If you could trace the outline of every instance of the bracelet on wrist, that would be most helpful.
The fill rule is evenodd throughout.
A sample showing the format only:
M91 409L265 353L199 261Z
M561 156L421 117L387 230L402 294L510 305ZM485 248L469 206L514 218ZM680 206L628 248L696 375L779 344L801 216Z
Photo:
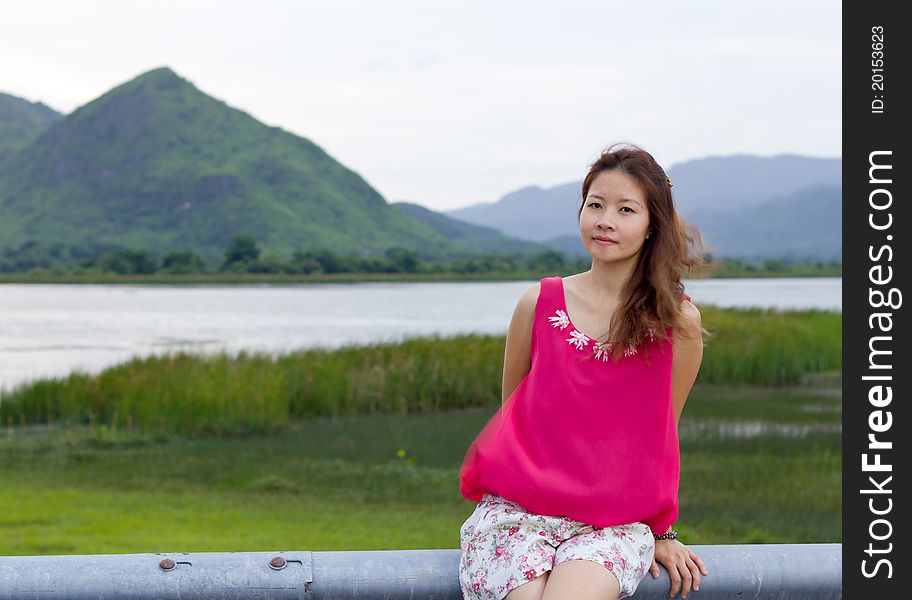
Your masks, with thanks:
M656 540L677 539L677 532L673 530L669 530L669 531L663 534L657 534L653 531L653 535Z

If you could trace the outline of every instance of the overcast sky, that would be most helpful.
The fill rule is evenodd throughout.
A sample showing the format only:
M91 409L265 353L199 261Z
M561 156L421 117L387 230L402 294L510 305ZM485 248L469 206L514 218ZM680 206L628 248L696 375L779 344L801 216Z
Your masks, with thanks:
M833 1L775 0L733 2L487 1L386 0L256 1L30 1L5 4L0 24L0 91L44 103L64 114L147 70L166 65L205 92L267 123L311 139L344 165L358 172L390 202L405 200L442 210L494 200L525 185L551 186L581 179L587 166L608 143L625 140L645 146L666 169L681 161L714 155L794 153L820 158L841 155L841 3Z

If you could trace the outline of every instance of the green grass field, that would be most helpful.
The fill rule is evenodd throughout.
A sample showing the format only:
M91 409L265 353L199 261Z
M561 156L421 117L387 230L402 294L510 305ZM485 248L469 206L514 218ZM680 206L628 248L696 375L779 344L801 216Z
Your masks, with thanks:
M495 409L487 407L403 415L378 413L337 417L315 417L291 423L284 431L267 434L198 438L112 434L108 427L33 425L3 429L0 435L0 555L172 552L458 548L458 530L475 506L459 495L458 470L466 448ZM841 400L837 379L829 378L807 386L784 388L747 386L697 385L691 395L681 423L682 466L681 515L676 526L686 544L841 542Z
M476 506L459 495L458 469L470 443L499 406L504 337L471 335L452 338L420 338L400 343L297 352L276 358L247 354L235 358L180 355L135 359L90 376L81 374L29 383L0 396L0 555L168 552L459 548L458 529ZM681 420L682 475L678 529L685 544L841 542L841 467L840 314L816 311L782 312L700 308L710 333L699 377Z

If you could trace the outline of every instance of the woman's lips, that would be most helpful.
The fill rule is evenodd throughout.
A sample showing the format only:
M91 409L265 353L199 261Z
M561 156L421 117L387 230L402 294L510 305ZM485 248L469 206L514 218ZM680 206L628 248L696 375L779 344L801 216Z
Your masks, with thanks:
M595 238L594 239L594 240L597 244L602 245L612 245L616 243L616 242L608 240L603 240Z

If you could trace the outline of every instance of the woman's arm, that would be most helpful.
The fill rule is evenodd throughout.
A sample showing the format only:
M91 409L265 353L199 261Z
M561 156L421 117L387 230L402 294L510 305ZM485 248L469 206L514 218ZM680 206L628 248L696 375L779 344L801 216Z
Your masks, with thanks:
M682 326L675 331L672 373L672 395L676 427L679 422L684 406L697 376L703 356L702 329L701 316L698 309L689 301L682 302L683 320ZM701 558L675 539L656 540L654 557L650 571L655 579L659 576L658 562L665 566L671 580L671 595L676 595L679 589L685 599L691 590L699 590L701 577L709 574Z
M683 319L682 327L676 329L673 342L674 346L672 373L672 395L676 427L679 421L685 404L697 376L702 361L703 351L701 316L698 308L689 301L684 301L682 305Z
M531 369L531 345L532 329L535 310L540 290L540 283L536 283L527 288L518 299L506 336L502 389L502 406Z

